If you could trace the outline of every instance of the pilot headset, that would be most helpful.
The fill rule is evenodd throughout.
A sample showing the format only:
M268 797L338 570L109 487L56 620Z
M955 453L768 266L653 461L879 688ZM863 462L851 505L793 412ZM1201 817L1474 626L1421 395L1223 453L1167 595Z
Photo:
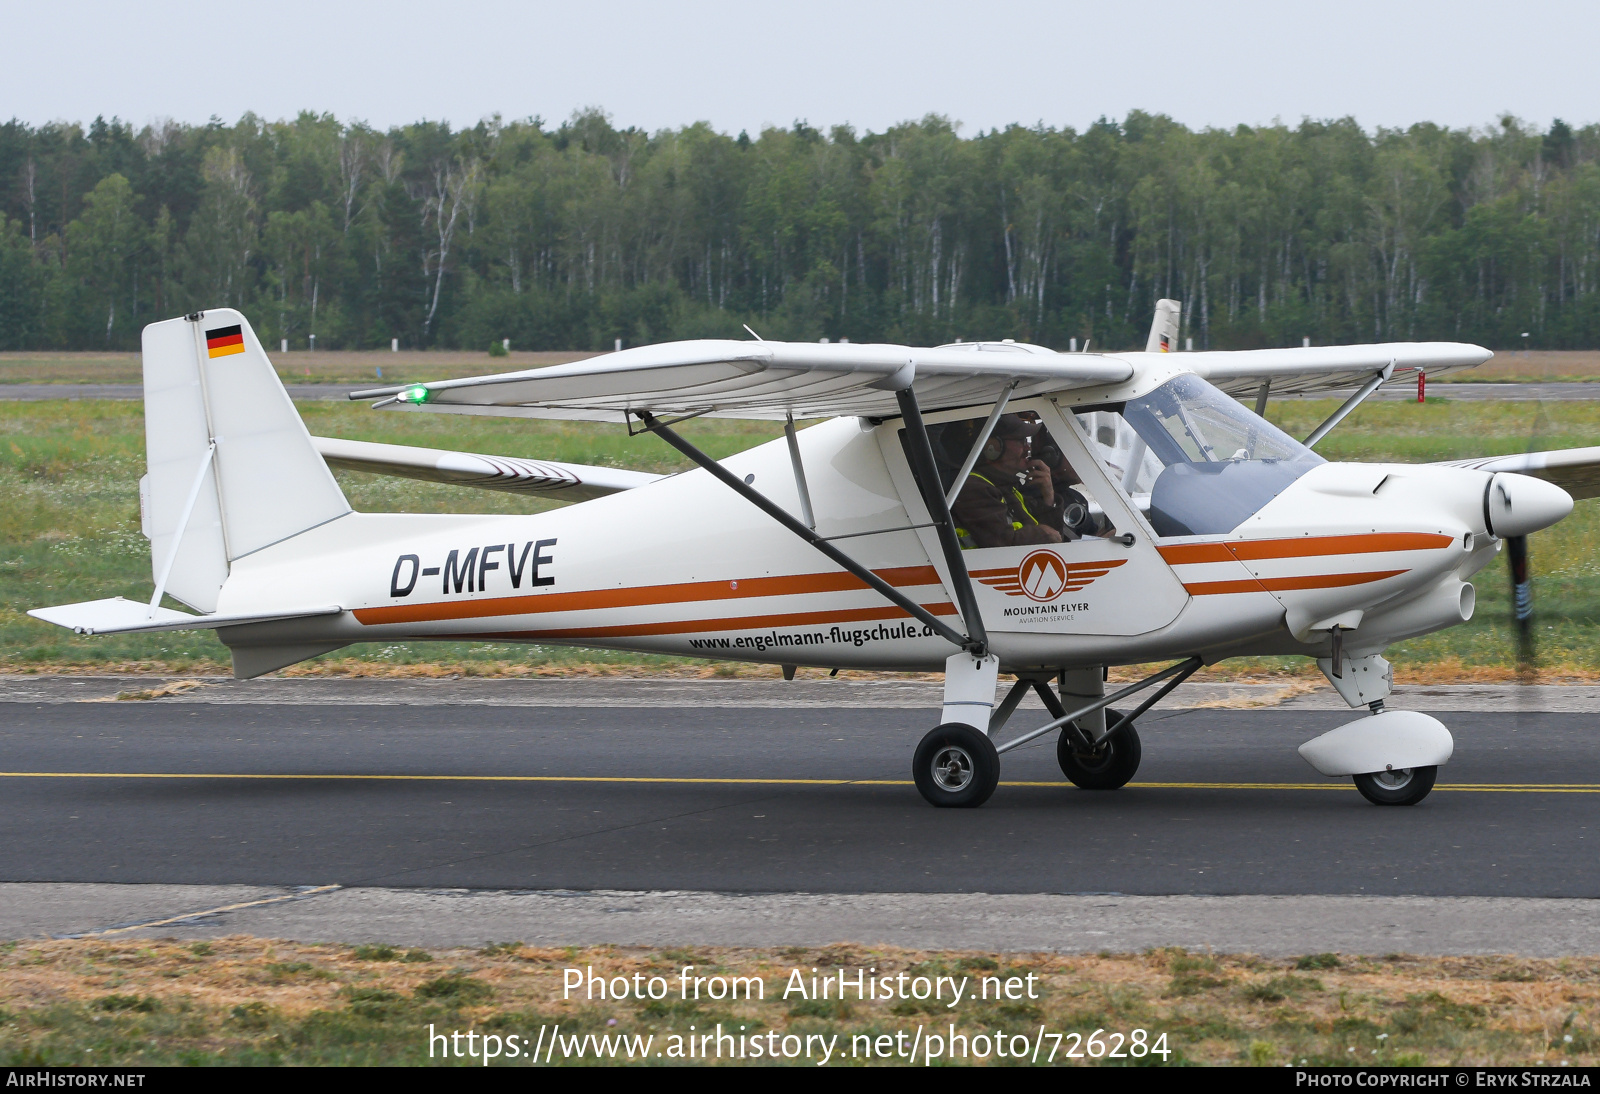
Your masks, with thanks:
M984 447L982 454L984 460L991 463L1000 459L1004 455L1006 441L1012 438L1002 438L991 435ZM1027 436L1019 439L1027 440Z
M1010 437L1001 435L1002 427L1007 427L1011 424L1002 418L986 442L982 451L982 456L985 461L992 462L996 461L1003 457L1006 442ZM1033 435L1024 428L1021 435L1023 440ZM1011 422L1017 422L1021 416L1008 416ZM1007 428L1006 433L1011 431Z

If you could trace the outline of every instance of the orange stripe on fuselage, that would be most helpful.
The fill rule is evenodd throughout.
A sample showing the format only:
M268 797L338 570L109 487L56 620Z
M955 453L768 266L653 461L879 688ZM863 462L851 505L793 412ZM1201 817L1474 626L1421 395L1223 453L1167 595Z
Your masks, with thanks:
M1157 549L1171 566L1320 557L1355 554L1442 549L1454 543L1454 537L1435 533L1370 533L1362 534L1161 545ZM1255 578L1186 583L1185 589L1193 596L1343 587L1371 582L1407 572L1403 569L1368 573Z
M1253 579L1187 583L1183 587L1192 596L1264 592L1268 592L1260 583Z
M537 639L596 639L653 636L726 630L773 629L902 618L911 621L910 616L896 605L879 608L849 609L778 615L734 617L598 627L508 632L487 632L456 636L463 638ZM922 605L931 615L942 616L956 615L956 607L947 602Z
M1157 548L1170 566L1191 566L1230 561L1260 561L1269 558L1316 558L1331 555L1366 555L1403 550L1440 550L1456 542L1456 537L1438 533L1362 533L1349 536L1300 536L1293 539L1233 539L1205 544L1170 544ZM1386 569L1360 574L1312 574L1302 577L1248 577L1226 581L1199 581L1184 585L1191 597L1215 597L1224 593L1269 592L1292 592L1303 589L1341 589L1350 585L1361 585L1406 573L1405 569Z
M1278 539L1221 541L1157 546L1159 551L1168 564L1178 565L1250 560L1293 558L1347 554L1439 549L1452 545L1455 537L1431 533L1371 533L1330 536L1312 536Z
M1158 546L1158 551L1169 565L1183 565L1234 561L1234 557L1228 550L1227 545L1221 542L1182 544Z
M356 609L352 614L364 625L424 622L695 602L870 589L867 584L849 573L839 572L624 588L405 605L393 605ZM939 576L932 565L878 569L875 574L898 588L941 584Z
M1390 570L1362 573L1316 575L1191 583L1184 587L1193 596L1251 592L1294 591L1301 590L1345 587L1378 581L1410 572L1406 570Z
M1345 587L1379 581L1410 572L1404 569L1361 573L1297 576L1292 577L1258 578L1257 582L1269 591L1289 591Z
M1441 549L1455 543L1455 537L1442 534L1420 533L1372 533L1334 536L1306 537L1295 539L1229 541L1226 545L1238 560L1293 558L1331 555Z

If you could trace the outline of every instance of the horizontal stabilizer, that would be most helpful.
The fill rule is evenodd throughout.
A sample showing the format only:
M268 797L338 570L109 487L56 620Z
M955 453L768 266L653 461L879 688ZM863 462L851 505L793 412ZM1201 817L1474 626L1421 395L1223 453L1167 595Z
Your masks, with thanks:
M27 614L47 622L69 628L82 635L209 629L280 620L337 614L344 610L338 606L326 606L304 609L263 613L192 615L158 606L153 609L147 604L116 597L107 599L48 607L30 610Z
M383 406L452 412L619 422L640 411L775 420L786 417L898 416L897 390L912 387L924 411L992 402L1000 389L1015 382L1017 398L1128 380L1133 369L1122 361L1090 354L1061 354L1041 347L1012 343L966 343L927 349L890 345L717 340L691 340L629 349L582 361L518 372L351 393L351 399L386 397Z
M663 476L630 470L322 437L310 438L330 467L578 502L647 485Z
M1576 500L1600 497L1600 447L1579 448L1477 458L1444 462L1445 466L1465 467L1494 473L1503 472L1522 474L1548 481L1562 488Z

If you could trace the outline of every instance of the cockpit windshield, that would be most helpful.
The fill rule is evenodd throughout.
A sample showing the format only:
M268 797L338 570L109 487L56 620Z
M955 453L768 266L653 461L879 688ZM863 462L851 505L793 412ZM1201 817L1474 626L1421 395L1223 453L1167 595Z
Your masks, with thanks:
M1311 468L1325 461L1308 448L1196 375L1181 375L1142 397L1118 405L1077 408L1078 419L1117 481L1147 515L1158 536L1179 536L1230 532Z

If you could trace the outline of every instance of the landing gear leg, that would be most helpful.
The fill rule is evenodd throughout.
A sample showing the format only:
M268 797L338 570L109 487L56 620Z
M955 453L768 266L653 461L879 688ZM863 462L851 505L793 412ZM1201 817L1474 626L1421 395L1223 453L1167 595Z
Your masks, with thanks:
M999 662L993 655L980 658L965 652L947 658L942 723L927 734L919 745L912 760L915 785L928 802L937 807L973 808L981 805L993 794L999 779L999 755L993 742L979 726L987 728L992 723Z

